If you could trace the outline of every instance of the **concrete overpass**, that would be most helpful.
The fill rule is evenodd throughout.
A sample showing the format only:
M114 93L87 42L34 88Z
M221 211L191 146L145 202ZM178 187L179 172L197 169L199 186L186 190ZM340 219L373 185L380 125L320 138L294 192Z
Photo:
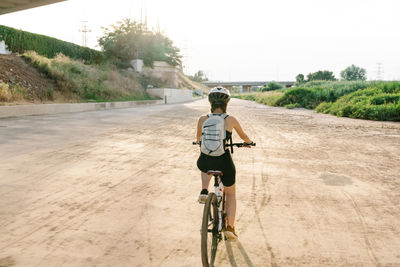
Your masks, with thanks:
M201 83L211 88L218 86L222 86L230 90L231 91L233 86L240 86L246 91L250 92L252 87L257 86L264 86L270 82L273 82L271 81L232 81L228 82L220 81L207 81ZM293 81L273 81L279 83L286 87L291 87L296 83Z
M58 2L67 1L65 0L0 0L0 15L1 15L13 12L20 11L28 9L46 5L53 4Z

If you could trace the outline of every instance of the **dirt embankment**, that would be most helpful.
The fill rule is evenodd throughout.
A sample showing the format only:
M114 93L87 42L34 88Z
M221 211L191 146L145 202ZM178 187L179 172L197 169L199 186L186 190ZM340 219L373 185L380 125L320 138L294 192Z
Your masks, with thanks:
M111 96L109 100L125 99L128 94L130 96L135 94L139 96L143 95L142 81L137 77L129 77L132 75L120 75L118 70L110 71L95 67L91 68L83 68L79 62L60 62L65 65L59 68L55 67L45 71L51 72L51 76L46 76L28 62L25 62L24 58L14 54L9 55L0 55L0 104L20 104L36 102L36 103L69 102L81 102L83 98L94 98L98 97L106 99L104 95L100 96L96 95L101 91L107 91L109 96ZM179 70L173 69L174 71L170 72L148 73L148 75L158 76L162 82L164 87L168 87L186 89L195 89L203 91L208 91L207 87L199 83L194 82L189 79ZM83 75L79 76L76 71L90 73L89 77ZM54 76L62 78L57 78L57 82L49 77ZM46 61L46 59L39 57L39 61ZM171 85L172 78L174 86ZM106 80L102 77L107 76Z
M0 79L3 83L7 84L11 87L19 87L23 92L24 98L33 100L37 99L41 99L47 90L51 88L55 89L56 87L55 83L51 80L46 77L42 74L36 69L32 66L26 63L22 57L14 54L9 55L0 55Z

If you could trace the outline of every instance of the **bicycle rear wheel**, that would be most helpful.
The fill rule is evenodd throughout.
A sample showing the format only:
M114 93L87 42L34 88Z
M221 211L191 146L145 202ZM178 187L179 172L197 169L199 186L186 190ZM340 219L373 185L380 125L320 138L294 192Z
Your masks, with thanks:
M218 241L218 217L217 198L214 193L210 193L207 199L204 207L202 224L201 233L201 255L203 266L213 266L214 264L217 249Z

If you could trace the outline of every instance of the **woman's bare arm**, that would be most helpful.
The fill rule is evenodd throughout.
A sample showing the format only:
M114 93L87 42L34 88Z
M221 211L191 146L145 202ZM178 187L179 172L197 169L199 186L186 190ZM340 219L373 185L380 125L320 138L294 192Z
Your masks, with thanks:
M198 121L197 127L196 140L198 142L200 142L201 137L202 133L202 126L207 117L208 116L201 116Z
M231 117L232 118L233 126L233 127L236 131L242 140L249 144L252 143L252 142L247 135L243 130L240 125L238 121L235 119L237 118Z

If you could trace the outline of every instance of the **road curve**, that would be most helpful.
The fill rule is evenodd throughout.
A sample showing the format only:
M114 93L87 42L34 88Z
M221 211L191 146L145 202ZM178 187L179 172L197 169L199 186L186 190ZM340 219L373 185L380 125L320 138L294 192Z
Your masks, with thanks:
M201 266L200 249L200 228L202 208L196 201L200 188L200 176L195 164L199 151L190 143L194 139L197 117L210 111L207 102L202 100L190 103L82 113L0 119L0 266ZM400 266L400 123L356 120L315 113L311 110L274 108L233 98L227 110L239 120L247 133L257 143L257 147L249 149L236 149L233 155L237 170L237 218L236 225L240 242L222 242L218 248L216 266Z

